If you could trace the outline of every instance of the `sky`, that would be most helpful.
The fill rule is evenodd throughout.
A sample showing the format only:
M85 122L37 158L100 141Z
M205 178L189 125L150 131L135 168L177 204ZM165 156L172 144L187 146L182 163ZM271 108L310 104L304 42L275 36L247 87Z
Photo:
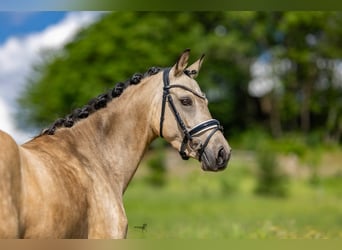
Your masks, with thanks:
M71 40L80 28L85 27L95 21L101 16L102 12L55 12L51 11L49 12L0 12L0 129L8 133L20 144L24 143L34 137L36 132L23 131L17 128L15 120L15 116L18 106L16 101L20 94L25 89L26 80L30 74L32 65L40 60L40 52L45 49L61 49L67 42Z

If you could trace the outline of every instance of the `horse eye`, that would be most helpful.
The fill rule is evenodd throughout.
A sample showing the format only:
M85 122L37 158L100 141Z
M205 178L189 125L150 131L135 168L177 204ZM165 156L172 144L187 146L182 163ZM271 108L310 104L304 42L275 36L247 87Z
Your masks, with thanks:
M180 101L182 105L187 106L191 106L193 104L192 99L188 97L183 97L185 98L180 98Z

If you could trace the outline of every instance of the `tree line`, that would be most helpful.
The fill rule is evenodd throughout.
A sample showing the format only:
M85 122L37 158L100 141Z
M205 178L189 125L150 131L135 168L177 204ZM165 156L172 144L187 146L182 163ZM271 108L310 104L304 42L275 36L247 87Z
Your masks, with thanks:
M342 47L342 13L338 12L114 12L105 15L97 22L79 32L77 36L60 51L43 51L44 60L35 66L26 89L19 100L21 107L18 117L21 124L42 127L67 114L73 109L84 105L89 99L113 87L117 82L124 81L137 72L144 72L151 66L170 66L185 48L191 48L193 59L205 52L206 60L199 75L198 81L209 99L211 113L225 126L225 133L231 135L256 127L261 127L277 138L291 131L307 133L318 132L325 139L341 142L342 124Z

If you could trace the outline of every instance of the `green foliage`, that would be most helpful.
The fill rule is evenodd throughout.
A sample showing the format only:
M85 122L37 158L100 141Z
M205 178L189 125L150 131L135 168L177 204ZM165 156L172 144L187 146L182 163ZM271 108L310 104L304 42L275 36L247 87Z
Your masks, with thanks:
M251 128L242 133L238 134L238 136L234 136L231 141L231 144L238 148L242 148L246 150L250 150L255 151L259 149L261 144L268 144L270 143L272 138L271 137L267 132L261 129L255 128Z
M153 142L151 147L153 150L153 155L151 155L148 159L146 163L149 170L149 174L146 178L147 183L151 185L156 187L160 187L164 186L167 182L167 174L165 150L164 151L165 146L165 142L162 140L158 139Z
M304 137L299 134L287 134L284 137L275 141L271 142L273 149L273 151L280 153L290 154L294 154L299 157L302 158L304 157L306 153L309 149Z
M333 66L342 55L341 40L338 34L342 34L342 14L338 12L288 12L114 12L106 15L96 23L83 30L61 52L44 51L44 61L35 67L26 89L19 101L21 108L18 117L22 126L42 126L84 104L90 99L114 86L117 82L124 81L136 72L144 72L151 66L171 66L183 49L190 48L197 57L206 52L207 60L198 79L202 88L207 94L213 116L221 121L226 129L226 135L230 135L233 131L239 133L254 125L265 128L276 136L289 132L301 130L305 132L322 131L330 140L341 141L342 135L342 123L340 118L342 113L341 88L336 86L336 78ZM274 66L284 59L290 61L290 67L286 73L276 73L283 85L281 91L274 91L269 93L274 103L269 111L262 110L262 98L251 98L248 93L248 85L251 79L250 67L259 57Z
M257 184L255 191L257 194L275 197L281 198L287 196L288 191L286 185L286 176L280 172L279 166L277 160L277 155L269 148L262 148L257 151L257 163L258 165Z
M147 161L147 165L150 171L149 175L146 179L148 183L154 186L164 186L166 183L166 172L165 159L165 155L164 151L160 150L154 152L153 156Z
M84 104L90 99L114 86L117 82L127 80L134 72L145 72L150 66L171 66L176 60L180 52L186 48L191 48L193 57L206 53L208 62L203 69L198 79L204 91L212 93L216 91L219 95L208 95L211 102L216 103L212 113L227 127L235 124L235 119L240 123L244 123L245 119L234 111L237 107L246 105L248 98L246 92L249 75L249 64L257 53L254 39L245 39L253 27L252 23L260 15L253 12L238 13L210 12L114 12L103 17L100 21L81 31L73 41L65 46L64 50L54 53L50 52L45 61L35 66L35 72L30 78L30 83L19 101L22 108L18 116L22 124L40 127ZM257 35L262 36L260 29L263 25L259 25ZM235 127L242 127L236 123Z
M321 150L333 149L337 146L334 144L324 143L322 133L318 132L313 132L306 135L297 132L293 133L288 133L284 134L281 138L275 139L268 133L264 130L259 128L250 128L244 132L232 137L230 141L232 145L237 148L254 151L257 152L264 148L268 148L269 151L276 154L284 154L286 155L293 154L297 156L304 161L310 162L310 165L319 163L319 158L321 154Z

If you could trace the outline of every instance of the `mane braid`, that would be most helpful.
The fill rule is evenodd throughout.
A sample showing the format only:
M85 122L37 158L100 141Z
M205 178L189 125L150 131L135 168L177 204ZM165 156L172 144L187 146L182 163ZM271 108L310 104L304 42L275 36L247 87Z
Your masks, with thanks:
M100 95L90 100L87 104L80 108L77 108L69 114L63 118L59 118L49 127L43 130L38 136L45 135L54 135L57 129L62 127L69 128L73 126L76 122L87 117L98 110L106 107L108 102L115 98L120 96L127 87L131 85L135 85L140 83L142 79L156 74L163 69L159 67L151 67L148 71L143 74L139 73L135 73L131 78L124 82L118 82L113 89L111 89L107 92Z

